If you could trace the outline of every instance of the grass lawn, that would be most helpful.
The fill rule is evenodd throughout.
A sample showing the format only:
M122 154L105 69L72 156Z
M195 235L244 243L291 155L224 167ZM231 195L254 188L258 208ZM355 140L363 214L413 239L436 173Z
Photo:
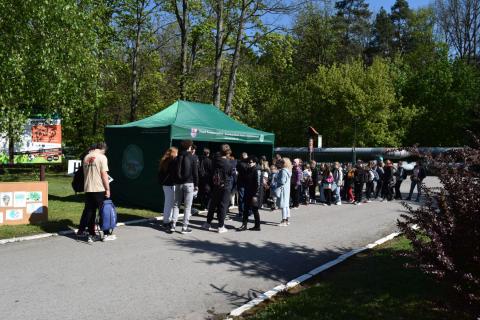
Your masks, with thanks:
M283 294L272 301L258 307L241 318L250 320L273 319L377 319L472 319L459 310L455 292L445 284L436 282L413 267L405 267L413 260L404 254L410 249L409 242L402 236L381 246L358 255L344 263L324 273L292 292Z
M35 225L0 226L0 239L32 235L47 232L56 232L78 227L82 211L83 212L84 194L75 195L72 189L71 184L72 178L61 174L47 174L47 180L49 184L49 221L41 224ZM126 221L135 219L155 217L161 215L157 212L147 210L121 207L117 207L119 221ZM0 182L27 181L38 181L38 175L32 174L17 174L15 175L0 175Z

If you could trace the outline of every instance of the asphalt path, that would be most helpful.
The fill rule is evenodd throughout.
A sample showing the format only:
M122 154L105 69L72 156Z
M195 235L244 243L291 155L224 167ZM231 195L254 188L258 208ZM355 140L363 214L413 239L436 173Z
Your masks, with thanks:
M262 231L235 232L233 228L240 226L240 220L227 221L228 233L222 234L200 230L205 217L193 217L191 223L192 233L185 236L180 233L166 234L155 222L117 228L117 241L88 243L69 237L58 237L0 245L0 311L1 319L120 319L211 319L228 312L274 287L297 277L349 250L365 245L396 231L396 220L404 209L398 201L388 202L375 201L359 206L345 204L337 206L308 205L292 211L291 224L287 227L279 227L280 212L261 211ZM402 187L406 193L409 181ZM437 183L430 178L427 184Z

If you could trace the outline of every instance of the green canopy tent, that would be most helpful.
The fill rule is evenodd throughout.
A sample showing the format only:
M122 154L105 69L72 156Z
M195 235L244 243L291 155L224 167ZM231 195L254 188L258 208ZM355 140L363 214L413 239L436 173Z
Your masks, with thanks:
M209 147L213 153L218 151L220 145L227 142L232 148L234 155L238 158L241 152L245 152L259 156L264 155L271 158L273 152L274 134L253 129L232 119L213 105L181 101L177 101L166 109L148 118L122 125L115 125L107 126L105 130L105 138L109 148L108 153L110 174L114 180L111 185L113 198L123 203L148 208L159 211L163 211L163 193L157 181L157 172L159 160L165 151L171 146L178 146L182 140L189 139L193 140L199 152L205 147Z

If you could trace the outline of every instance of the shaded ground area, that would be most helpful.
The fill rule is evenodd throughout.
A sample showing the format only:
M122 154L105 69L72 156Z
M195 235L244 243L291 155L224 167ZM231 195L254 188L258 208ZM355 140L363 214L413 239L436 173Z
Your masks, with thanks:
M460 311L462 307L453 289L445 284L434 281L416 268L409 266L413 261L406 254L410 249L409 243L405 238L401 237L382 246L356 256L344 263L304 284L303 287L277 297L274 302L265 304L251 311L242 318L254 320L269 319L401 319L471 319L468 315Z

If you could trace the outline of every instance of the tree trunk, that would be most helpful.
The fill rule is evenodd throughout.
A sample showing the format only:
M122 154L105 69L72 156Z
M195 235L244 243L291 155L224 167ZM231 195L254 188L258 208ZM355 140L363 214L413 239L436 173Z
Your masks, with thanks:
M216 12L217 16L216 27L215 50L215 66L213 86L213 101L214 105L220 108L221 100L221 84L222 70L223 48L225 42L223 36L224 32L223 27L223 22L224 18L223 15L224 9L224 5L223 0L217 0L217 8Z
M225 109L225 114L230 115L232 111L232 107L233 99L235 94L236 82L236 76L240 61L240 53L242 41L243 32L245 21L245 15L247 7L246 0L242 0L242 4L240 16L239 21L239 25L237 34L236 39L234 53L230 73L227 95Z
M174 6L175 14L179 27L181 34L181 49L180 56L181 72L179 85L180 99L182 100L186 100L186 83L188 71L187 47L188 43L188 8L188 0L182 0L182 12L179 11L176 0L171 0L172 5Z
M139 86L138 67L139 63L138 59L141 43L141 39L142 23L145 1L138 1L136 8L136 33L135 42L132 53L132 69L131 92L130 115L130 121L136 121L136 113L138 105L138 94Z

